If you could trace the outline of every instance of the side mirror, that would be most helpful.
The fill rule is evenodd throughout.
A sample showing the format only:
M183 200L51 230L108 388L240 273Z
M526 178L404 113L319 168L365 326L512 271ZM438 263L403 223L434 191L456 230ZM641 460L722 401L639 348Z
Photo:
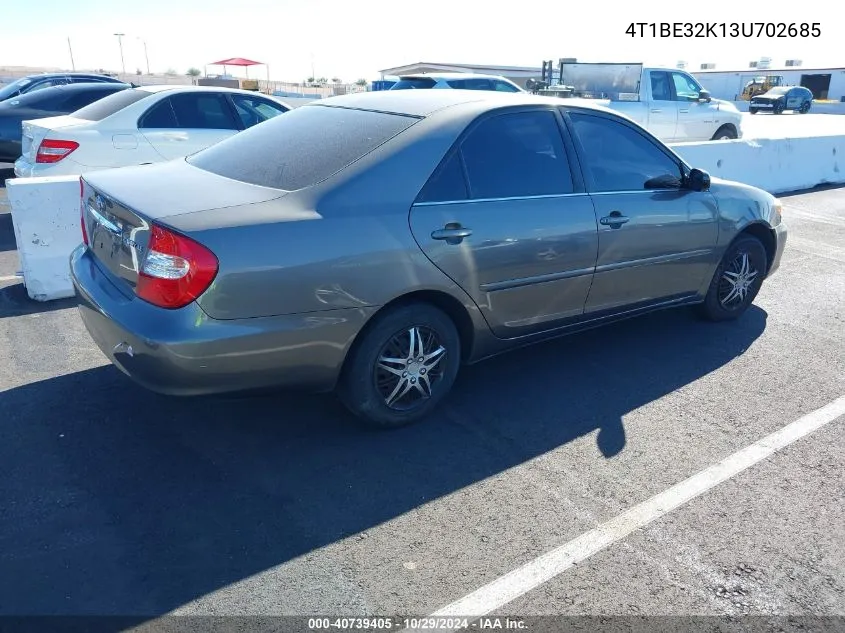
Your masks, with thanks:
M686 184L687 189L698 192L704 192L710 190L711 181L710 176L707 172L697 168L693 168L688 175Z
M698 101L703 103L707 103L711 101L711 97L710 93L706 90L703 89L699 91Z

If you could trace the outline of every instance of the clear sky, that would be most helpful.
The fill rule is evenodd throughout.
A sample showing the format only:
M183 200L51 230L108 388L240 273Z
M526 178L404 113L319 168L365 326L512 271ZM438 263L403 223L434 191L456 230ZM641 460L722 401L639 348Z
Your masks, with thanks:
M200 68L219 59L240 56L268 63L272 79L299 81L311 75L312 63L316 75L349 81L378 78L378 70L419 61L538 66L541 60L575 56L580 61L628 61L674 66L679 59L695 65L710 61L727 70L747 67L748 61L769 55L778 66L787 58L803 59L805 67L845 66L845 56L834 2L807 0L802 2L722 0L621 1L613 0L575 2L560 0L418 0L414 2L375 0L41 0L0 0L0 66L10 65L71 67L67 40L70 36L76 67L120 70L121 61L116 32L124 33L124 54L127 71L146 70L142 41L146 41L152 72L163 72L171 68L183 74L191 66ZM630 22L752 22L819 23L821 38L632 38L624 33ZM264 68L257 68L253 74L264 78Z

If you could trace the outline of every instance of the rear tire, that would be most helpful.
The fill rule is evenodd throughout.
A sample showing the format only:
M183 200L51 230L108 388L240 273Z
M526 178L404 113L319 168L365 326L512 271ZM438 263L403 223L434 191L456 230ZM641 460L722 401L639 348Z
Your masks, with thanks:
M355 343L345 364L337 389L340 400L352 413L368 425L381 429L398 428L417 422L428 416L450 390L456 378L461 360L461 349L459 333L453 321L442 311L427 303L414 303L392 309L376 318Z
M718 129L714 135L711 140L730 140L737 139L737 132L735 128L731 125L725 124Z
M703 303L698 306L700 315L711 321L723 321L736 319L745 312L757 296L768 268L768 258L763 244L755 237L748 235L742 235L728 248L714 274Z
M803 102L798 112L801 114L805 114L809 112L811 106L809 102Z

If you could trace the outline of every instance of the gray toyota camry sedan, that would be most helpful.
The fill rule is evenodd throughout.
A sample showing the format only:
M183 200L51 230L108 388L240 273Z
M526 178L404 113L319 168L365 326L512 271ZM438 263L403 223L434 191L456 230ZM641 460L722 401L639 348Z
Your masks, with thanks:
M423 418L448 394L460 367L512 348L654 310L693 304L709 320L736 319L750 306L765 279L777 269L787 236L778 199L754 187L709 178L632 121L603 108L530 95L454 90L367 92L315 102L261 124L180 161L90 173L81 180L83 244L72 254L71 267L83 319L94 341L118 368L149 389L173 395L196 395L273 386L336 392L351 412L374 425L394 428Z

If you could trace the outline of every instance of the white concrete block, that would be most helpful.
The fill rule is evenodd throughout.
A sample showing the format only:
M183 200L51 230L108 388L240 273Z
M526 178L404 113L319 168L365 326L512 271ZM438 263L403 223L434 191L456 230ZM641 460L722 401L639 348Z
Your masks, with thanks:
M810 188L820 185L845 183L845 136L841 135L767 139L756 139L672 144L672 148L692 166L708 171L712 176L753 185L774 194L778 194Z
M38 301L47 301L74 296L74 290L70 280L69 255L82 242L80 214L79 176L55 176L48 177L7 179L6 184L7 192L23 278L29 297Z

